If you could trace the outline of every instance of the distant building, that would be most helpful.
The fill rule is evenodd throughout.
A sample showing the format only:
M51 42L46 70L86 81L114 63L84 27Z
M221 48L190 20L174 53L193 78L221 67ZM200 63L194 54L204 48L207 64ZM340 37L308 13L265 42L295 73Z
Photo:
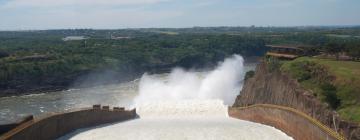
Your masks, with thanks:
M300 48L291 46L285 46L271 45L266 46L270 48L269 50L266 54L266 56L277 57L275 58L286 59L294 59L296 58L304 55L304 50Z
M84 36L68 36L66 37L61 40L66 41L70 41L79 40L83 40L88 39Z

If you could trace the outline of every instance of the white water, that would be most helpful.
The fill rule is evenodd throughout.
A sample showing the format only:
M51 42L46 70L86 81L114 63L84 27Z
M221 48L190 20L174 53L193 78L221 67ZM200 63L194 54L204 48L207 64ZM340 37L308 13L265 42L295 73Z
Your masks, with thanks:
M63 140L67 139L76 140L147 140L292 140L292 138L280 131L272 127L228 117L227 112L227 107L219 100L182 100L184 101L153 102L140 107L138 112L141 118L124 122L101 126L94 128L79 130L74 133L60 138Z
M100 126L97 128L83 132L70 136L62 138L66 139L70 137L71 140L293 140L280 131L273 128L255 123L230 118L226 119L210 119L206 118L199 120L176 120L178 121L171 120L141 119L105 126Z
M139 86L139 95L135 98L135 102L136 106L147 102L162 101L175 101L193 99L218 99L223 100L226 105L231 105L234 103L235 99L239 92L242 87L241 83L243 79L245 73L243 63L243 58L238 55L233 55L233 56L224 60L224 62L219 63L218 67L212 71L205 73L199 73L190 71L186 71L182 69L177 68L172 71L168 77L164 77L166 80L157 78L150 75L144 74L140 81Z
M197 118L205 118L211 116L209 117L216 118L226 118L228 115L228 110L227 106L225 106L221 100L184 100L182 101L166 101L147 103L137 107L136 110L137 114L139 115L141 119L146 118L153 118L160 119L158 118L173 119L181 119L188 118L186 119Z
M139 91L139 87L140 79L136 79L136 80L128 82L108 85L101 85L89 88L73 89L68 90L49 93L35 94L20 96L6 97L0 98L0 124L4 124L14 122L21 119L25 116L32 114L36 117L41 116L50 112L61 112L69 110L78 108L89 107L95 104L110 105L111 107L116 106L125 107L127 108L134 107L134 98L138 97ZM161 73L163 74L149 75L152 79L161 80L165 83L169 81L170 73ZM212 71L202 71L200 72L189 72L194 74L198 77L202 79ZM244 70L240 70L244 72L251 70L254 70L256 65L255 63L250 63L244 66ZM239 84L237 84L238 89L232 96L238 94L242 85L242 80L240 80ZM144 88L142 91L146 91ZM142 97L146 97L143 94ZM229 99L231 101L235 99Z
M101 126L94 128L79 130L76 132L63 137L60 139L85 140L93 139L110 140L185 140L261 140L291 140L292 138L280 131L272 127L228 117L228 112L227 105L231 105L234 101L241 88L244 75L243 64L243 60L241 56L235 55L223 62L214 70L207 73L200 73L181 70L183 69L174 69L168 77L160 77L144 74L139 83L139 93L134 101L137 112L140 118L124 122Z

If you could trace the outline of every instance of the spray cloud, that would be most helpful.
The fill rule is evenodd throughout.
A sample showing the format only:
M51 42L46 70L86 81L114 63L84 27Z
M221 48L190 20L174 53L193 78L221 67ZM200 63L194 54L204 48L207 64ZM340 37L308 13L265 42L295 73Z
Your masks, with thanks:
M243 85L239 83L242 82L244 75L243 62L243 58L238 55L234 55L229 58L225 59L224 61L219 63L217 67L213 70L207 73L202 73L190 71L186 71L180 68L173 69L171 73L166 77L156 77L146 74L143 75L140 81L139 86L139 95L135 99L135 105L151 102L166 101L196 100L219 99L223 101L227 105L232 105L236 97Z

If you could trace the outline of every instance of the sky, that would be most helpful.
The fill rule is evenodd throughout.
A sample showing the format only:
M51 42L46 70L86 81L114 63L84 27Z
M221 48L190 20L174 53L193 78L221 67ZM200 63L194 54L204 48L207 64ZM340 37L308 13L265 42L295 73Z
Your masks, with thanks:
M178 28L200 26L249 26L253 25L258 26L313 26L322 25L326 26L337 25L360 25L360 0L0 0L0 30L22 30L45 29L74 29L83 28L106 29L162 27Z

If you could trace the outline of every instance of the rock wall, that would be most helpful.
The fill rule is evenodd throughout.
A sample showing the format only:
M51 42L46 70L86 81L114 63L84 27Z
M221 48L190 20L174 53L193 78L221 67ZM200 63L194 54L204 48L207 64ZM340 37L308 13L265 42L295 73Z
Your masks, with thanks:
M136 114L135 110L130 111L126 111L122 109L116 109L112 110L107 107L100 109L100 107L89 109L84 109L77 111L63 113L51 115L44 118L32 120L23 123L17 127L8 132L1 136L0 135L0 140L52 140L64 135L70 132L80 128L84 128L98 125L103 124L117 122L135 118Z
M266 63L262 61L258 66L253 77L246 80L243 88L240 94L237 98L233 106L235 107L246 106L256 104L271 104L285 106L297 109L320 121L321 122L334 130L344 135L349 139L360 139L360 133L359 126L356 124L344 121L340 119L337 113L329 109L328 110L328 105L324 104L314 97L311 91L305 89L301 87L297 81L286 74L276 70L271 72L268 68Z

